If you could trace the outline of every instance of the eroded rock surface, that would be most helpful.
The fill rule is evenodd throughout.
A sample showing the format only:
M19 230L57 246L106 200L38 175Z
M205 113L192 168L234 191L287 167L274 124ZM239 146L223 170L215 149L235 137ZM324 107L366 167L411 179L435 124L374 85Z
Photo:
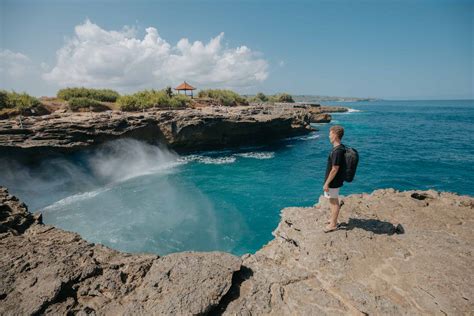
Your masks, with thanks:
M305 134L313 130L310 125L310 114L306 111L289 107L263 106L240 106L238 107L207 107L199 109L191 109L167 111L154 110L141 113L112 112L106 113L54 113L50 115L23 118L20 125L20 119L0 120L0 149L4 152L72 151L119 138L129 137L150 142L161 142L175 149L196 150L233 146L258 142L266 142L280 138Z
M246 273L242 278L237 297L220 310L229 315L312 315L359 314L394 315L447 314L451 315L470 314L474 311L474 291L472 286L474 279L472 274L474 245L474 198L432 191L420 192L399 192L389 189L376 191L371 194L353 195L344 198L340 220L346 224L337 231L325 234L322 230L329 215L327 202L323 199L316 207L302 208L289 207L283 210L280 224L274 232L275 239L254 255L244 257L243 266Z
M129 314L166 314L187 315L204 313L234 315L303 315L372 314L381 315L472 314L474 297L472 272L474 244L474 198L432 191L415 191L399 192L392 189L378 190L370 194L357 194L343 198L340 221L344 224L336 232L327 233L322 231L329 213L326 199L313 207L290 207L282 211L280 224L274 232L275 238L254 255L244 255L242 259L220 252L202 253L185 252L165 256L124 254L100 245L93 245L83 240L79 235L41 224L40 217L28 213L26 207L4 189L0 189L0 305L0 314L45 314L85 313L114 315Z
M38 218L29 213L24 205L2 188L0 188L0 224L2 228L0 235L0 314L56 314L77 313L88 314L92 313L113 315L124 314L164 314L185 315L205 313L215 308L231 287L233 275L241 268L241 259L230 254L217 252L201 253L186 252L168 255L161 258L155 255L133 255L118 252L103 246L88 243L77 234L41 224Z

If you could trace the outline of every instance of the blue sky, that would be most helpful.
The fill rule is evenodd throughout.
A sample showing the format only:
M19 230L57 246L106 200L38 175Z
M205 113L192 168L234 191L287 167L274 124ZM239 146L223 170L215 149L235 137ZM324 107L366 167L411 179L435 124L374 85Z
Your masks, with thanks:
M66 85L107 86L125 92L145 88L174 85L185 79L199 87L227 87L245 93L286 91L293 94L314 94L364 97L369 96L396 99L444 99L473 98L474 1L288 1L44 1L0 0L0 51L3 55L0 66L1 88L25 91L35 95L54 95L57 89ZM152 44L143 40L148 33Z

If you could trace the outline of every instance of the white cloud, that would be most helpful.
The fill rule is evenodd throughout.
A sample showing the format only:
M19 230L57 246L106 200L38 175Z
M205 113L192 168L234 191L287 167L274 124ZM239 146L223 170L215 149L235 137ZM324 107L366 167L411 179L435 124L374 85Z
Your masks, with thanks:
M57 51L57 63L51 70L43 75L46 80L56 83L61 86L74 86L78 85L102 87L112 87L120 89L131 90L141 87L159 87L176 84L184 80L202 87L249 87L264 81L268 75L268 62L257 53L245 46L234 48L225 47L222 43L224 34L220 34L206 43L200 41L190 42L185 38L179 40L175 47L171 45L159 35L157 30L152 27L146 28L146 34L143 39L136 38L136 29L127 27L119 31L107 31L87 19L84 23L76 26L74 37L68 40L63 47Z
M25 55L21 53L17 52L13 52L7 49L3 50L0 50L0 73L3 78L9 77L13 79L17 79L27 74L31 70L32 66L31 60Z

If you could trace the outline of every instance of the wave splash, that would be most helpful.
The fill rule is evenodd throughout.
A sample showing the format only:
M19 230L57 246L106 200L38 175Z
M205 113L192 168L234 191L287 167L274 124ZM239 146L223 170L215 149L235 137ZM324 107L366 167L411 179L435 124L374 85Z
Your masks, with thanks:
M194 162L206 164L214 164L218 165L225 164L230 164L236 162L237 158L262 159L271 159L275 157L275 152L243 152L239 153L235 153L231 154L214 156L212 155L198 155L196 154L179 157L177 161L184 163Z

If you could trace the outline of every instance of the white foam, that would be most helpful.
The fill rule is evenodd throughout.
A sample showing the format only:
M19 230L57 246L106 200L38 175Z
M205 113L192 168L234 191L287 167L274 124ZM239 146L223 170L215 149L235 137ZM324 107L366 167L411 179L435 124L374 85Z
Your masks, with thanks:
M245 158L264 159L270 159L274 158L275 154L274 152L248 152L244 153L239 153L234 155Z
M346 115L352 113L363 112L363 111L356 109L348 108L348 111L344 112L334 112L330 114L333 116L342 115Z
M286 138L286 140L300 140L304 141L316 139L320 137L320 134L314 133L312 133L308 135L298 136L294 137Z
M321 136L318 134L311 134L313 135L309 135L301 138L301 140L311 140L319 138Z
M85 200L90 199L96 196L109 190L110 190L110 187L107 188L101 188L96 190L85 192L75 194L62 199L50 205L43 208L42 211L46 212L49 211L59 210L65 208L63 207L72 204L76 202Z
M361 112L361 110L349 108L348 111L350 113L357 112Z
M187 155L189 156L184 156L177 159L179 160L177 161L186 163L188 162L195 161L200 163L209 164L226 164L233 163L236 161L236 157L234 156L213 157L198 155Z

